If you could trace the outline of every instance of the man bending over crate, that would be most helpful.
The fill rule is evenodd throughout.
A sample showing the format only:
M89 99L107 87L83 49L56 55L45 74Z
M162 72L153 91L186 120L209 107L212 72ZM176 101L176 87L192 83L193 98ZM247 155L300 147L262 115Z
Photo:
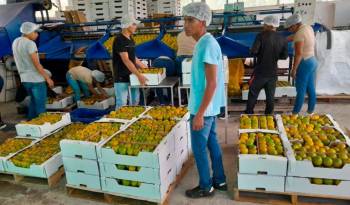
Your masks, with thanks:
M222 154L220 146L217 139L216 130L216 117L220 112L220 107L224 106L224 83L223 60L221 50L219 45L215 38L209 33L207 33L206 28L210 23L212 15L209 7L206 3L200 2L196 2L188 5L183 8L183 14L185 22L184 28L187 36L192 36L197 42L194 50L192 62L191 85L191 91L189 103L191 131L191 137L192 147L199 175L199 185L192 189L186 191L186 196L192 198L197 198L213 196L215 189L227 191L226 178L224 172L222 160ZM213 178L210 175L208 155L206 150L208 148L212 162Z

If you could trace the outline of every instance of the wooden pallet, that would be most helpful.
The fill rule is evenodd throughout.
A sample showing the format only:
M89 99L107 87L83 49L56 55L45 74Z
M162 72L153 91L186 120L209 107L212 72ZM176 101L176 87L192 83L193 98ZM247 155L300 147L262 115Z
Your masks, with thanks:
M333 204L350 204L350 196L347 198L328 195L307 194L303 193L281 192L276 192L257 190L239 190L236 188L234 188L233 200L237 201L248 202L261 204L282 205L311 205L315 204L319 205L326 204L328 205ZM307 198L312 199L312 202L309 201L307 202L300 200L300 198Z
M317 100L320 102L325 102L329 103L334 102L349 102L350 100L350 95L334 95L330 96L327 95L323 96L317 96Z
M69 196L81 198L85 199L90 200L112 204L119 204L136 205L140 205L155 204L168 205L169 203L169 199L171 194L175 189L184 177L188 171L193 165L194 161L193 157L190 157L184 164L180 174L176 177L175 181L170 185L168 191L164 200L160 203L145 201L142 198L138 199L128 198L120 196L117 196L111 193L106 193L101 190L93 190L88 188L82 187L78 187L67 185L66 186L67 193Z
M48 188L53 188L57 186L62 178L65 174L65 171L63 166L61 167L60 167L58 171L48 178L41 178L26 176L18 174L12 173L1 173L0 176L1 180L9 181L13 181L16 183L28 182L33 183L39 183L46 184L50 187Z

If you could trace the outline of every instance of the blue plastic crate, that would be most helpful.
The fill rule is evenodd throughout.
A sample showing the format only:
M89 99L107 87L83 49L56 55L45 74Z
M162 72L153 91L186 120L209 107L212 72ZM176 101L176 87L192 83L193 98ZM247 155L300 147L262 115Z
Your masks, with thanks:
M95 121L98 120L111 111L111 109L107 110L100 110L83 108L80 108L76 109L70 113L71 117L71 121L74 122L90 123Z

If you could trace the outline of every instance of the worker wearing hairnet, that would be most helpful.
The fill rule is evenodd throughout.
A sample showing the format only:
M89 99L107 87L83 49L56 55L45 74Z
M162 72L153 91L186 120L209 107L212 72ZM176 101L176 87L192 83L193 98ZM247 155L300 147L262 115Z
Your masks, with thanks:
M187 36L192 36L197 42L193 54L192 62L191 85L191 90L189 102L191 133L191 139L193 152L196 162L197 168L199 175L199 185L192 189L186 191L186 196L192 198L208 197L214 195L214 189L225 191L227 190L226 179L223 166L221 149L217 139L216 128L216 117L220 112L220 108L225 105L224 94L224 80L223 59L220 46L216 40L206 29L210 24L212 16L211 10L207 4L202 2L196 2L189 4L183 8L183 14L185 22L184 29ZM212 178L210 173L207 149L209 150L213 172Z
M147 68L147 66L140 61L136 56L135 51L135 43L132 37L132 35L136 32L137 26L140 22L133 17L134 16L126 15L121 19L122 32L116 36L113 45L113 57L112 55L114 72L115 81L114 88L115 86L116 102L116 108L126 105L128 101L129 90L128 88L130 84L130 74L136 75L141 85L145 85L147 80L145 76L138 71L139 68ZM133 88L131 90L131 102L128 104L135 105L139 104L140 96L139 89Z
M308 108L307 112L311 115L314 111L315 107L317 98L315 89L316 71L318 64L314 51L315 49L315 35L313 30L311 26L303 24L301 16L298 14L294 14L287 19L285 25L288 30L295 34L290 38L293 40L295 53L292 71L292 75L295 80L295 83L297 94L293 111L294 114L298 114L301 110L304 103L305 95L307 91L308 97Z
M80 65L84 62L82 60L78 65L76 61L76 63L74 67L70 68L68 72L66 74L66 79L69 85L71 86L74 93L74 97L75 101L79 101L81 98L81 94L80 90L82 90L84 97L88 97L92 95L97 96L98 96L103 99L108 97L106 91L102 88L101 84L105 81L105 74L102 72L98 70L94 70L92 71L88 68L82 66ZM94 89L95 85L97 88L98 92Z
M263 31L257 35L254 43L251 49L251 53L257 57L257 62L254 68L254 70L250 84L246 112L248 114L253 114L255 105L260 92L263 88L265 91L266 101L266 105L265 114L273 114L274 108L274 98L276 86L277 78L277 71L278 67L277 63L279 59L286 59L288 56L288 43L286 38L276 32L276 30L279 26L279 19L277 16L269 15L263 19L264 24Z
M28 112L28 120L36 117L40 114L46 111L45 104L46 106L47 97L46 93L47 87L45 81L46 81L49 87L53 87L54 83L50 77L45 73L44 69L39 60L38 51L35 41L38 37L38 33L40 30L40 26L35 24L31 22L25 22L21 25L20 30L22 36L15 39L12 45L13 54L21 81L31 99Z

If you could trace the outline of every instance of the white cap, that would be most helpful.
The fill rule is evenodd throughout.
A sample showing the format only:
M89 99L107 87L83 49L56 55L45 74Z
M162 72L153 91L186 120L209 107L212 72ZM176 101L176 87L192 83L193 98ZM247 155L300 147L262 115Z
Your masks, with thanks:
M288 28L292 26L302 22L302 18L301 15L297 14L293 14L292 16L288 17L285 23L285 27Z
M272 26L276 28L280 27L279 26L279 24L280 22L278 17L273 15L269 15L269 16L264 17L263 21L265 25Z
M102 72L98 70L93 70L92 73L92 77L98 82L102 83L105 79L105 74Z
M193 2L183 7L183 16L186 16L193 17L201 21L205 21L206 22L206 26L209 26L211 22L212 17L212 13L210 7L204 2Z
M121 28L127 28L133 24L140 24L140 21L137 20L133 17L135 16L129 15L125 15L121 18L120 22L121 20Z
M41 30L40 28L41 26L31 22L26 22L22 23L22 24L20 28L20 32L23 34L29 34L33 32L40 32Z
M51 78L52 76L52 74L49 70L45 69L44 70L49 77Z

